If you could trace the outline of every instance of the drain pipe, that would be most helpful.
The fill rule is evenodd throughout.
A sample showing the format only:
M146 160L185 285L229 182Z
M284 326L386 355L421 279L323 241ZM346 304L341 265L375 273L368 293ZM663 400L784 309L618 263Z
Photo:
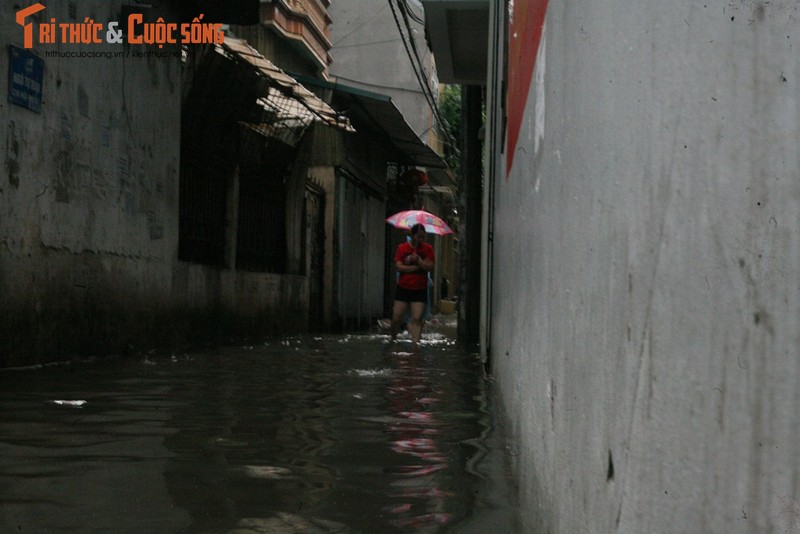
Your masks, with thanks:
M489 21L487 78L486 93L486 123L483 130L484 164L483 174L484 180L482 207L483 214L481 228L481 269L482 273L480 291L480 358L489 372L491 367L492 290L493 266L494 193L496 176L503 170L503 131L504 127L502 106L503 96L502 62L504 41L503 18L504 2L492 2L490 6Z

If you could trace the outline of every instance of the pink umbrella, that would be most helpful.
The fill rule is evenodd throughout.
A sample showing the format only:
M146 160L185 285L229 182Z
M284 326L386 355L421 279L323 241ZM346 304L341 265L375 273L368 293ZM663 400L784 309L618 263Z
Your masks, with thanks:
M427 233L442 235L453 233L449 226L440 218L428 212L421 210L410 210L397 213L387 218L386 222L397 228L409 230L416 224L423 224Z

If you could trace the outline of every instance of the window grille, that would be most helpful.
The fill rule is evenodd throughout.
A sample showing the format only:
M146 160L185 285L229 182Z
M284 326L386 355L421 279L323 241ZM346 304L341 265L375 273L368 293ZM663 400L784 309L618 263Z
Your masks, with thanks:
M286 269L286 228L285 189L281 183L272 183L267 186L262 182L243 178L240 185L238 228L236 256L236 269L261 272L284 273Z

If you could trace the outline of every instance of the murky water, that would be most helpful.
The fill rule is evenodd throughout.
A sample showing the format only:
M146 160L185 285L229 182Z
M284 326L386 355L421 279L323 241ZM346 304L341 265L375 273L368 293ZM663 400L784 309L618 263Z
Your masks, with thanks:
M479 360L442 335L433 333L416 352L406 343L391 344L385 335L363 335L290 338L191 353L115 359L36 369L0 371L0 532L388 532L513 531L515 511L505 484L498 434L492 431L491 401Z

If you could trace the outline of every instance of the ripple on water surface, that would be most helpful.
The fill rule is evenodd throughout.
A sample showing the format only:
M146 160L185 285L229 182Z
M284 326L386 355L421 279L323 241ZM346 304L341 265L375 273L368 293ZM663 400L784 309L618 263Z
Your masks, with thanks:
M441 530L466 518L475 507L473 489L482 479L471 466L486 452L482 440L489 426L481 363L445 336L429 332L417 350L409 342L391 343L384 334L285 338L197 352L104 360L66 366L0 372L0 490L4 495L0 525L18 530L93 529L129 532L152 530L226 532L372 532L378 530Z

